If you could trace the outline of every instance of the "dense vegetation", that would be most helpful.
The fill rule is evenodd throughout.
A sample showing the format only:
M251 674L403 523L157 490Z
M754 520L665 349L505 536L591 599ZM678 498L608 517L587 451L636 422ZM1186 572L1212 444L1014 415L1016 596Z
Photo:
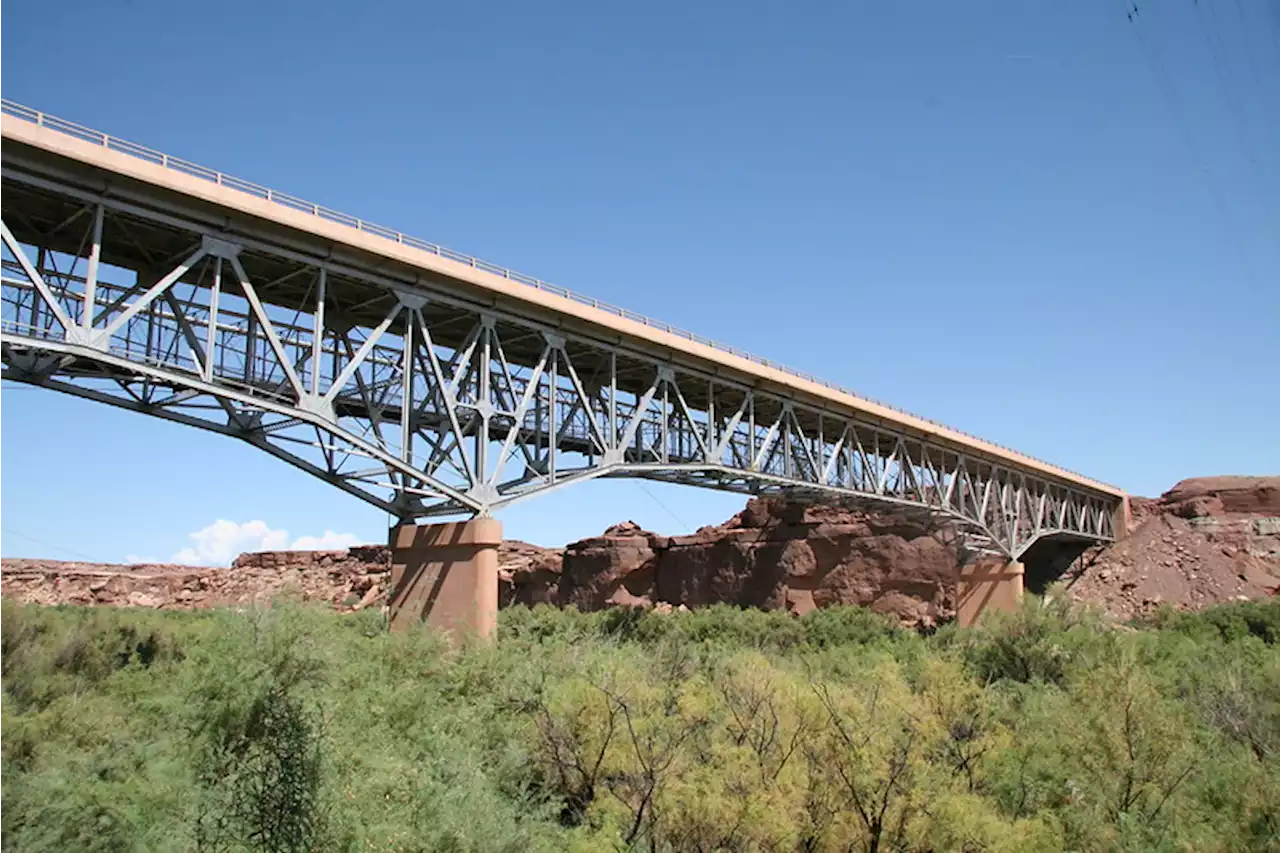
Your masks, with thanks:
M1033 598L1022 611L968 632L948 628L923 638L857 609L821 611L803 619L723 608L669 615L514 610L503 613L498 644L450 652L427 635L388 636L377 614L343 615L287 603L261 610L175 613L3 606L3 848L22 851L77 850L716 851L1234 851L1280 850L1280 602L1235 605L1196 615L1164 613L1145 627L1111 627L1092 615Z

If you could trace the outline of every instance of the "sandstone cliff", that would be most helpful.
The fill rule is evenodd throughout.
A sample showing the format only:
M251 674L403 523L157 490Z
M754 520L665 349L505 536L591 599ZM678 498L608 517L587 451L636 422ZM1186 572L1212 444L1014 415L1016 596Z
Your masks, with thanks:
M862 512L829 506L793 504L773 499L755 499L725 524L704 528L688 536L664 537L642 530L630 522L610 528L602 536L571 544L565 550L556 599L586 610L615 605L648 606L659 602L692 608L718 602L802 613L831 604L857 604L893 614L909 624L932 624L953 614L955 554L922 523L899 514Z
M265 601L283 594L294 594L307 601L325 601L340 609L355 610L384 604L390 575L390 554L385 546L362 546L340 551L289 551L244 553L229 567L190 567L167 564L116 565L31 559L5 559L1 577L4 596L31 603L155 607L187 609ZM545 561L558 575L559 552L512 540L503 543L499 555L505 604L511 602L511 577L536 582L541 576L537 568Z
M543 603L593 609L614 606L696 607L716 602L801 612L834 604L857 604L894 615L908 625L927 626L952 618L956 556L939 534L908 515L755 499L730 520L686 536L664 537L627 522L558 551L509 540L499 552L501 605ZM1099 604L1117 617L1128 617L1165 603L1186 608L1273 594L1280 588L1280 477L1216 477L1183 481L1157 500L1136 498L1129 537L1086 554L1063 578L1072 596ZM267 552L241 555L230 568L191 568L171 565L117 566L37 560L4 560L2 594L30 602L189 608L253 602L290 590L301 597L352 610L383 605L389 576L389 555L384 547L369 546L334 552Z

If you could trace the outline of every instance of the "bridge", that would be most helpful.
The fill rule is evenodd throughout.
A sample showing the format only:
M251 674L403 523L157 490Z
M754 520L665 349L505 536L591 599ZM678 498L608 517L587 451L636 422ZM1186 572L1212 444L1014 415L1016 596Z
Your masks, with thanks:
M968 623L986 606L1009 606L1022 593L1022 560L1058 558L1123 535L1129 502L1121 490L660 322L457 252L5 100L0 117L3 255L0 326L4 380L28 383L240 439L395 516L393 625L401 613L485 632L496 608L496 512L516 502L596 477L638 477L750 494L911 509L953 531L962 556L961 619Z

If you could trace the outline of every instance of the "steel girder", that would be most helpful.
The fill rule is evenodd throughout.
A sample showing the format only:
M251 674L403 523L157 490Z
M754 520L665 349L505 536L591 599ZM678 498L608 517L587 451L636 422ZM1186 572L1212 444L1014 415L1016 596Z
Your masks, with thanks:
M408 282L302 250L269 233L228 234L157 201L104 194L5 162L3 195L2 347L5 379L29 383L242 439L403 519L491 512L555 488L597 477L641 477L746 493L909 508L956 523L968 551L1017 557L1043 536L1094 542L1114 539L1118 500L964 452L859 414L836 410L701 370L643 349L474 301L429 281Z

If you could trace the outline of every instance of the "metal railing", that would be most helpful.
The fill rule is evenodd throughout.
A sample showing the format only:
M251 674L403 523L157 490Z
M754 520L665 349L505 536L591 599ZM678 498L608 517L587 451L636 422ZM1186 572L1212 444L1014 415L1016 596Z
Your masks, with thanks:
M694 333L501 266L294 196L260 185L34 109L4 98L0 103L0 112L54 131L194 177L368 233L490 273L656 329L899 413L1083 478L1081 474L922 416L906 411L900 407L859 394L845 387Z

